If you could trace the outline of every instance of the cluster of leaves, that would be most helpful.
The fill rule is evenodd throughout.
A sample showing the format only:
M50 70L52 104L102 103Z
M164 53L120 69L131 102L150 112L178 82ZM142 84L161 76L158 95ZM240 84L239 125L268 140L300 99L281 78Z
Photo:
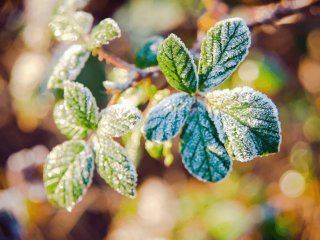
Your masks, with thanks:
M89 89L80 83L74 81L80 73L91 52L115 38L120 37L120 30L116 22L110 18L102 21L90 31L93 19L90 14L78 11L72 12L68 6L73 9L74 5L65 3L76 3L76 1L60 1L62 5L59 9L49 25L55 38L59 41L73 43L64 53L53 70L48 82L48 89L63 89L63 100L56 103L53 114L55 123L58 128L69 140L53 148L47 157L44 168L44 183L48 198L53 204L70 210L82 198L91 182L95 162L98 174L113 188L118 192L129 197L134 197L136 193L137 174L134 165L127 155L123 147L111 138L121 136L136 127L142 120L140 111L134 107L122 104L115 104L99 112L95 99ZM88 141L83 140L89 135Z
M244 21L236 17L220 22L210 29L203 41L197 70L195 62L182 41L174 33L164 40L161 36L150 39L137 55L136 65L141 68L159 65L169 84L180 92L170 95L167 90L158 91L150 103L152 107L145 122L143 130L146 139L146 149L155 159L161 155L165 156L165 164L169 166L173 160L171 140L181 132L180 149L184 165L191 174L200 180L216 182L226 177L232 166L232 160L247 161L257 156L266 155L278 151L280 140L280 128L277 110L271 100L261 93L247 87L230 90L211 90L228 78L246 56L251 42L250 32ZM120 137L132 130L141 122L142 116L138 109L127 104L115 104L99 112L95 99L89 89L75 80L84 66L91 52L95 52L103 45L120 36L120 30L116 22L109 18L102 21L92 29L93 17L87 13L77 10L87 1L67 0L60 0L49 27L57 41L73 43L65 52L55 67L48 83L48 89L63 89L64 99L56 104L53 116L58 128L69 140L53 148L46 159L44 171L44 183L49 200L60 207L70 210L81 199L90 183L93 176L94 162L100 176L114 189L125 196L134 197L137 175L135 168L122 146L113 140L113 137ZM136 85L144 88L142 82ZM107 86L112 83L106 80ZM149 83L145 88L151 88ZM138 129L139 139L141 134Z
M151 110L144 126L144 132L147 139L156 142L165 142L175 137L181 132L180 149L184 165L191 174L200 180L216 182L227 176L232 166L232 160L247 161L259 156L277 152L280 144L280 128L277 110L271 100L261 93L247 87L230 90L219 90L213 91L211 90L228 78L246 56L251 42L249 30L244 21L238 18L234 18L220 22L210 29L203 41L197 70L194 60L182 41L172 33L159 47L157 57L158 63L169 84L180 92L172 95L163 100Z

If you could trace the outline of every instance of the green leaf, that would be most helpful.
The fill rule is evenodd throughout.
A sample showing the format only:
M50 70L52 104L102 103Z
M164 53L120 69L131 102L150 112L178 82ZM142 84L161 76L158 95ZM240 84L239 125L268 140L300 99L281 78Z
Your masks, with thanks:
M202 92L206 92L218 85L228 78L238 66L248 53L251 41L250 32L244 21L239 18L231 18L218 23L208 31L207 35L203 41L201 51L199 62L199 88Z
M81 9L86 6L89 2L91 0L57 0L54 9L53 14L56 15L68 14L73 12L76 10Z
M184 166L193 176L202 181L207 181L216 182L221 180L226 177L231 169L232 165L231 161L223 145L219 140L217 131L206 110L202 103L197 102L196 107L193 108L182 131L180 149Z
M93 142L96 155L95 161L99 175L114 189L121 194L132 198L136 196L136 190L137 174L134 166L127 156L122 146L108 137L97 136L93 138Z
M193 93L197 90L198 86L198 77L195 64L192 58L190 53L182 42L176 35L172 34L166 38L160 46L158 51L157 58L160 68L167 80L170 85L178 90L183 91L189 93Z
M82 45L73 45L67 49L63 55L59 60L53 71L52 75L50 77L47 85L48 89L52 89L63 88L65 81L69 80L70 81L74 81L80 73L85 64L88 59L90 54L88 50Z
M79 202L84 195L91 182L93 175L93 159L91 151L90 151L83 140L71 140L54 147L47 157L44 166L44 185L49 201L58 206L67 209L69 212L77 202Z
M280 131L280 124L278 116L278 112L272 101L263 94L245 86L244 88L237 88L230 90L215 91L207 95L207 106L218 130L220 139L224 143L231 158L241 161L248 161L259 155L265 155L278 152L281 139Z
M98 126L97 134L103 136L105 135L113 137L118 137L123 135L129 131L133 129L140 123L142 119L141 112L135 107L128 105L120 104L116 104L109 107L101 113L101 119Z
M98 108L95 99L89 89L84 86L80 83L67 81L65 84L64 95L64 103L67 113L74 119L76 124L86 129L97 129L97 120Z
M63 134L68 138L71 139L82 139L86 137L87 135L87 130L80 126L78 126L73 116L67 113L64 103L64 101L59 101L55 106L53 113L55 123L58 128L61 132Z
M147 139L151 141L162 142L169 140L175 137L180 131L188 116L193 103L195 102L195 98L185 93L177 93L168 97L163 100L151 110L146 121L144 128L144 132Z
M91 33L90 40L88 44L90 50L97 49L95 48L100 48L102 45L107 44L112 40L121 36L121 31L118 25L113 19L109 18L102 20L98 25L94 27Z
M145 68L158 65L157 56L157 52L160 45L164 39L160 36L153 36L140 48L137 54L136 62L136 66L140 68Z
M49 27L52 33L56 40L63 42L72 42L77 41L83 37L87 33L88 33L91 27L93 22L93 18L91 14L85 12L79 11L72 14L58 15L53 18L53 20L49 23Z

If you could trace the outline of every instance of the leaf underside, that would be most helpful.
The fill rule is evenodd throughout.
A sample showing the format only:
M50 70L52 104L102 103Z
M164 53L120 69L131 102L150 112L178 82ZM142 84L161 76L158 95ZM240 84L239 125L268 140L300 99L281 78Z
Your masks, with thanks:
M85 193L91 181L93 174L93 158L91 152L87 147L84 141L80 140L71 140L57 146L50 152L46 159L44 167L44 183L48 198L51 202L60 207L65 208L70 211L75 204L81 200Z
M222 143L219 141L217 131L206 110L202 103L197 102L196 105L192 110L187 120L182 132L181 137L180 151L182 156L183 163L186 168L193 176L202 181L207 181L216 182L221 180L226 177L231 169L232 165L231 161Z
M147 139L151 141L162 142L169 140L175 137L180 131L182 127L185 122L193 103L195 102L195 98L185 93L177 93L168 97L163 100L151 110L145 124L144 129L145 135Z
M218 130L221 141L223 141L231 158L241 161L248 161L259 155L267 155L278 151L281 139L281 132L277 109L271 100L267 96L248 87L238 88L230 90L215 91L207 95L207 106Z

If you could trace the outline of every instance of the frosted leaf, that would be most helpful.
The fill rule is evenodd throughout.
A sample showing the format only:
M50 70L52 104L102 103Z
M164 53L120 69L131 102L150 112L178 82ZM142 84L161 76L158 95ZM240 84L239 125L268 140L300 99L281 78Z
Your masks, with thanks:
M58 206L66 209L70 211L75 204L81 200L91 182L94 167L93 162L93 157L91 152L86 145L84 141L80 140L71 140L54 147L45 160L44 169L44 185L49 201Z
M90 53L83 45L73 45L65 51L63 55L59 60L53 71L49 79L47 87L50 89L63 88L64 82L68 80L73 81L77 78L89 57Z
M187 120L182 132L181 137L180 151L182 156L183 163L186 168L193 176L202 181L207 181L216 182L221 180L227 176L232 166L231 161L223 145L218 138L218 133L205 108L202 103L198 102L192 110Z
M118 192L128 197L134 198L136 195L136 190L137 174L135 168L133 164L127 156L123 147L119 144L108 137L94 136L93 140L96 156L95 160L98 173L110 186Z
M244 59L248 53L251 42L250 32L244 21L239 18L232 18L217 23L214 27L209 30L202 44L201 52L199 62L199 89L203 92L207 92L227 79Z
M91 0L58 0L55 5L54 14L62 14L71 13L75 11L76 10L81 9L86 6L89 2Z
M107 44L112 40L121 36L121 31L118 25L113 19L109 18L103 20L96 26L93 29L90 36L90 40L88 44L90 50L92 50L96 48L100 48L102 45Z
M164 39L160 36L154 36L150 38L149 38L147 42L140 48L137 54L136 62L136 66L140 68L145 68L153 66L158 65L157 56L157 52L160 45Z
M169 140L175 137L180 131L188 116L193 103L195 102L195 98L185 93L176 93L164 99L149 112L148 118L145 123L144 130L145 135L147 139L151 141L162 142Z
M60 100L55 106L53 113L55 123L58 128L61 132L63 134L68 138L71 139L82 139L86 137L87 135L87 130L80 126L78 126L75 120L72 115L68 114L65 108L64 102Z
M86 33L88 33L91 27L93 22L93 18L91 14L85 12L79 11L72 14L59 15L55 16L51 22L49 23L49 27L52 33L56 40L64 42L72 42L77 41L83 37Z
M213 91L212 93L207 94L207 106L216 125L218 130L221 141L223 141L231 158L241 161L248 161L259 155L265 155L278 152L281 139L280 130L280 124L278 116L278 112L274 104L267 96L248 87L236 88L232 90Z
M198 77L195 64L192 58L190 53L181 40L175 35L171 34L170 36L166 38L160 46L158 50L157 60L160 68L167 80L170 85L178 90L183 91L188 93L192 93L196 91L198 87Z
M82 127L86 129L97 129L97 120L98 108L96 104L96 101L89 89L81 84L80 83L67 81L65 84L64 93L64 104L66 109L66 113L70 115L74 120L77 125Z
M117 137L121 136L129 131L133 129L140 123L142 119L141 112L135 107L129 105L121 104L116 104L109 107L101 113L101 118L98 125L97 134L102 136L106 135L108 136Z

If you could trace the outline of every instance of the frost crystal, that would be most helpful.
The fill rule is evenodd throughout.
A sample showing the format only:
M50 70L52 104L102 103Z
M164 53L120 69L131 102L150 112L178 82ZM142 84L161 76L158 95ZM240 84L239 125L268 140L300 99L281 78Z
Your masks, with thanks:
M94 149L96 154L96 158L95 160L98 172L101 177L113 188L119 193L132 198L137 194L135 189L137 180L137 174L134 166L127 156L122 146L108 137L95 136L93 140L94 144Z
M68 114L65 108L64 102L60 100L56 105L53 112L54 120L56 125L63 135L64 134L67 138L72 139L82 139L86 137L87 135L87 130L80 126L78 126L76 120L74 119L72 115Z
M239 18L232 18L218 23L212 28L208 32L206 37L203 41L201 51L199 63L199 88L202 92L206 92L218 85L228 78L246 56L251 43L250 32L244 21Z
M49 79L48 84L48 89L63 88L64 84L64 82L68 80L70 81L74 81L79 74L81 70L84 66L90 54L88 50L82 45L73 45L69 48L68 48L60 59L58 63L55 67L52 74Z
M206 110L202 103L198 102L191 112L182 131L181 138L181 153L184 165L191 174L201 181L209 181L216 182L221 180L226 177L230 170L232 165L229 157L223 145L217 137L217 132L214 125L210 119Z
M102 45L107 44L112 40L121 36L121 31L118 25L113 19L109 18L102 20L98 25L94 27L91 33L90 40L88 44L89 45L89 49L92 50L96 48L100 48Z
M169 140L175 137L180 131L189 113L193 103L195 102L195 98L185 93L176 93L171 96L164 99L150 111L148 118L145 124L144 129L145 135L148 140L153 141L161 142Z
M281 141L280 124L277 110L275 106L269 98L263 94L245 86L244 88L236 88L232 90L213 91L212 93L207 94L207 106L218 129L220 138L224 143L228 152L232 158L241 161L248 161L259 155L265 155L277 152Z
M158 52L157 59L161 70L165 76L169 84L178 90L190 93L192 93L196 91L198 87L198 77L196 67L190 53L187 49L182 41L175 35L171 34L160 46Z
M84 141L80 140L71 140L55 147L49 154L46 159L44 167L44 181L45 189L48 195L48 199L59 207L66 208L70 211L75 204L81 200L91 182L94 167L92 153L87 147Z
M117 137L121 136L136 127L138 123L140 123L142 119L141 113L137 108L130 106L122 104L117 104L109 107L101 113L102 116L97 130L97 134L102 136L106 135L108 136Z
M66 110L67 114L70 114L78 125L86 129L97 129L98 109L95 99L89 89L79 83L67 81L65 84L64 93L64 103Z

